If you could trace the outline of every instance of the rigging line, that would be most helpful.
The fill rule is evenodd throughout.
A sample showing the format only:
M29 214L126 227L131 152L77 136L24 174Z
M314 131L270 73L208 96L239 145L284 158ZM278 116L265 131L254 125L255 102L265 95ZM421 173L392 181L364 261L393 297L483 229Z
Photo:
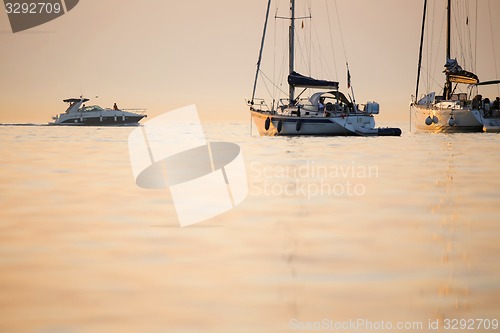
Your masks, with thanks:
M334 78L338 82L338 78L336 68L333 69L333 73L336 73L333 77L332 72L330 66L331 61L330 63L325 55L321 47L321 43L318 43L317 48L318 49L317 54L320 56L315 58L315 60L319 62L319 67L326 70L328 76ZM319 38L318 31L315 24L313 25L313 27L315 35L316 40L322 40ZM325 64L324 66L322 59L323 58L324 58Z
M441 47L442 43L442 40L444 33L443 33L446 20L446 15L443 15L442 19L440 32L439 34L439 38L436 51L434 63L433 67L430 68L430 72L434 73L436 71L437 65L438 60ZM428 73L429 77L432 81L436 82L429 72ZM428 83L430 84L430 80ZM441 85L440 88L442 88Z
M441 28L439 31L437 45L436 44L436 39L435 35L437 31L437 25L434 18L440 17L436 13L437 2L433 1L432 11L432 15L427 15L434 19L426 20L430 23L427 23L427 29L430 29L431 34L428 34L428 44L429 46L427 50L427 67L431 73L435 73L439 52L445 19L445 15L442 15ZM427 74L426 81L427 85L426 86L428 92L432 90L431 84L433 79L428 72ZM436 50L436 52L433 60L433 50ZM432 63L434 59L434 64Z
M456 14L454 18L454 22L456 27L458 43L459 47L459 52L457 52L461 57L462 65L465 69L470 68L467 57L466 56L466 42L464 39L464 34L465 36L464 30L466 30L466 26L465 28L461 22L463 18L463 15L458 0L457 0L456 4L456 8L458 8L457 14ZM462 27L462 29L459 28Z
M312 39L312 11L311 0L308 3L309 17L311 17L311 21L309 27L308 26L309 34L309 73L312 74L312 58L313 60L312 53L312 44L313 46Z
M462 28L460 39L462 42L461 46L463 60L464 64L464 68L468 69L470 72L472 69L472 60L470 57L470 51L472 47L470 38L466 38L470 35L470 30L468 14L468 2L463 3L463 14L459 17L462 22ZM463 24L463 21L465 15L465 24Z
M268 22L269 12L271 1L272 0L269 0L267 5L265 21L263 31L260 49L259 52L259 57L258 57L256 73L255 78L252 95L252 104L254 99L257 85L258 75L260 68L264 46L267 27Z
M277 44L278 46L277 39L278 41L277 35L279 33L281 37L285 34L283 33L284 27L284 22L279 18L278 13L280 9L280 1L275 1L275 16L274 33L275 43L274 53L273 76L273 80L270 82L279 82L276 80L281 80L285 59L285 49L287 49L287 42L282 41L280 50L277 50ZM276 78L277 71L276 66L276 59L279 54L278 52L281 52L281 65L279 73ZM278 89L276 89L276 85L273 85L273 94L272 99L275 100L278 94ZM280 23L278 26L278 20Z
M277 20L276 16L277 16L278 5L276 2L275 8L276 12L275 13L274 23L273 45L273 81L271 82L277 82L275 81L276 77L276 53L277 29ZM276 91L277 90L273 89L272 99L274 100L276 95Z
M328 4L328 0L325 0L327 12L328 21L330 38L330 44L332 51L332 55L334 66L335 76L335 80L339 81L338 80L337 66L336 62L335 51L333 45L334 45L333 38L333 32L331 24L329 7Z
M276 59L275 63L273 67L273 80L269 80L272 82L281 82L283 78L284 69L286 65L286 55L288 51L287 41L284 40L280 43L276 43L275 50L275 59ZM284 21L281 21L281 23L275 25L275 31L279 30L280 36L284 35ZM273 90L273 99L277 99L278 92L277 85L273 84L274 89ZM280 63L281 65L278 69L276 66L276 62ZM281 46L280 50L277 50L278 44ZM275 39L278 40L278 38Z
M422 25L420 42L419 53L418 67L417 74L416 86L415 97L415 102L419 101L418 100L418 93L421 69L422 61L422 55L424 36L425 28L425 24L427 5L427 0L425 0L424 3L423 12Z
M298 44L298 48L300 52L300 62L302 67L306 70L311 67L310 66L307 60L311 61L307 57L308 52L307 47L307 38L305 33L301 33L301 34L296 33L296 43ZM303 20L312 18L309 16L303 16L303 17L298 18Z
M498 71L496 58L495 45L493 30L493 22L491 17L491 13L490 0L488 0L488 9L490 21L490 28L492 41L493 55L493 60L495 68L495 74L497 78L498 76ZM500 89L497 84L497 91L499 95L500 93Z
M434 45L433 41L434 29L434 20L430 19L432 20L427 20L425 28L427 32L427 39L425 51L426 52L426 56L425 60L427 68L431 68L431 63L432 59L431 54L431 50L433 50ZM428 93L430 89L429 83L430 79L426 77L424 77L426 85L425 84L426 93ZM430 8L429 8L428 12L428 16L433 17L434 17L434 8L432 8L432 12ZM435 7L435 2L433 2L433 3ZM415 97L418 98L418 96Z
M340 18L338 14L337 2L336 0L334 1L335 7L335 8L337 19L339 26L339 31L341 38L342 46L344 54L344 56L346 63L348 63L347 59L347 55L345 47L343 35L340 20Z
M277 78L272 82L283 82L284 80L285 72L287 65L287 60L286 60L288 49L288 45L287 41L284 40L281 45L282 46L281 51L281 65ZM279 99L276 96L279 89L277 85L274 85L275 89L275 99ZM282 29L284 24L285 23L282 23ZM282 30L282 35L284 35L283 31Z
M298 45L298 48L300 52L300 57L301 65L305 68L307 68L306 57L304 56L304 52L301 41L301 38L296 34L297 37L296 40L295 40Z
M305 72L306 71L307 75L311 76L311 72L310 63L311 59L309 56L310 52L309 52L307 36L304 32L305 26L304 20L308 18L307 14L307 6L306 2L302 2L302 10L305 14L301 17L295 18L301 20L301 34L296 33L297 39L299 45L301 57L301 62L304 67ZM302 38L302 43L300 39L300 38Z
M328 65L328 61L325 56L323 52L322 53L321 45L316 45L318 46L313 45L311 50L314 50L315 54L319 55L312 60L314 60L317 67L322 71L326 72L327 77L331 77L331 78L335 77L332 74L331 70Z
M471 71L474 72L476 71L475 68L474 58L472 53L473 51L472 45L472 41L470 25L470 19L469 21L470 14L469 5L468 2L466 7L467 17L467 23L468 27L467 29L468 33L468 37L469 43L471 46L468 51L470 51L469 52L468 56L470 61Z
M430 73L423 67L421 69L427 74L429 78L431 78L432 81L436 84L437 84L440 89L441 89L445 88L437 81L433 78L432 77Z
M262 80L262 81L264 85L264 86L271 97L271 98L273 97L271 92L267 85L266 81L264 80ZM265 77L266 79L270 80L266 77L265 76L265 74L264 76L262 71L259 71L259 73L260 75Z
M274 86L281 92L284 94L288 94L289 93L282 90L282 89L273 82L270 79L261 69L260 74L265 78Z
M460 10L458 10L455 16L455 27L456 25L458 43L460 52L459 53L461 57L462 63L463 68L468 68L467 59L466 61L465 53L466 53L464 49L465 47L465 41L463 37L463 32L459 27L461 26L460 22L462 17L458 1L457 2L456 7Z
M475 38L474 57L474 69L478 68L477 67L477 43L478 37L477 39L477 34L478 28L477 30L478 24L478 0L476 0L476 4L475 19Z

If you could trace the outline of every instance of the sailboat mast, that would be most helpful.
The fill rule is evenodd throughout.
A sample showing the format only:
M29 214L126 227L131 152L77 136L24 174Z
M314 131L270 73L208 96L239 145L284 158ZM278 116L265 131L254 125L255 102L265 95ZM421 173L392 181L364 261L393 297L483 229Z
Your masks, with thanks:
M259 55L257 63L257 67L255 77L252 95L251 101L251 105L253 105L255 96L256 88L257 84L258 76L260 69L260 68L264 46L267 27L270 8L271 0L268 0L266 15L263 31L260 48Z
M451 0L448 0L447 9L447 31L446 50L446 55L447 59L445 60L451 59Z
M446 50L446 63L450 58L451 60L451 0L447 0L447 29ZM448 77L447 75L446 78L444 89L443 97L447 100L451 99L451 82Z
M291 21L289 29L289 74L292 74L294 71L294 46L295 24L295 0L290 0L290 6L291 18L290 16ZM293 104L294 98L294 88L290 83L289 88L289 100L290 104Z
M415 102L419 101L418 100L418 93L420 77L421 72L422 58L423 45L424 41L425 26L426 16L427 0L424 0L423 16L422 21L422 25L420 42L419 57L417 74L417 78L415 96Z

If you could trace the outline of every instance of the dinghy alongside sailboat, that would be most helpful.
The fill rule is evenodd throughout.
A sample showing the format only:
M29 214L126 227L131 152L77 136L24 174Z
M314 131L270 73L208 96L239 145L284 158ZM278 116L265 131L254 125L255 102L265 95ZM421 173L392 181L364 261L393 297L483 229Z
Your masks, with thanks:
M400 136L402 131L398 128L376 128L374 117L380 110L379 103L372 101L360 105L355 102L354 93L350 84L350 75L348 67L348 88L351 88L351 94L346 95L339 90L339 83L335 81L318 79L298 73L295 68L295 20L300 19L311 19L311 15L300 18L296 16L295 6L295 0L290 0L290 17L275 17L290 20L289 33L289 49L288 60L289 70L287 81L289 89L287 98L273 99L270 107L264 100L255 98L258 78L261 70L261 63L268 22L271 0L268 0L266 17L252 96L248 103L252 119L261 135L273 136L282 135L342 135L365 136L373 135L390 136ZM310 95L306 97L302 97L307 91ZM300 93L296 94L296 89L301 89Z

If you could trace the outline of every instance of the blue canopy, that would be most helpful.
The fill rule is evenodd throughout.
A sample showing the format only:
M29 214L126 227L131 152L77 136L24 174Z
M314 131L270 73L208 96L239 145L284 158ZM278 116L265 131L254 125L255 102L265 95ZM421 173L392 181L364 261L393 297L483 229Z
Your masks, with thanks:
M296 72L292 72L288 77L288 83L292 86L297 87L310 88L314 88L333 89L337 90L339 83L334 81L320 80L305 76L300 74Z

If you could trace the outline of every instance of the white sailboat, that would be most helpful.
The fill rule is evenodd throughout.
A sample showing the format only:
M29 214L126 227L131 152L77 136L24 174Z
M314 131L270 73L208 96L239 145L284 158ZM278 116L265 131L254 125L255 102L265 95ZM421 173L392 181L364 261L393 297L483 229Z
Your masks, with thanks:
M482 86L500 84L500 80L494 80L481 82L476 74L470 70L464 70L459 64L454 54L462 55L469 68L474 66L472 52L465 52L467 44L473 44L467 39L470 35L468 0L463 4L467 10L460 10L467 15L462 18L455 16L452 27L452 15L453 9L451 0L447 0L446 15L446 60L444 72L445 80L442 90L442 94L438 95L435 91L428 91L423 95L419 97L419 86L421 77L422 61L426 26L427 0L424 0L424 4L418 68L416 90L411 103L411 112L415 117L416 129L422 131L445 132L477 132L484 131L488 132L500 130L500 121L499 98L494 99L484 98L477 90ZM452 48L452 29L456 29L458 43ZM428 69L424 69L428 75L428 82L435 81ZM460 3L456 2L457 8ZM463 32L467 30L468 34Z
M252 119L261 135L273 136L282 135L356 135L364 136L371 135L400 136L402 131L398 128L375 128L374 115L378 114L380 108L377 102L368 102L362 105L356 104L348 70L348 85L351 89L351 94L346 95L339 91L339 83L331 80L321 80L300 74L295 69L295 41L296 20L312 19L311 15L297 18L295 0L290 0L290 12L288 17L274 17L289 20L288 74L287 83L289 87L287 98L276 99L273 95L271 103L266 103L264 99L257 99L255 95L258 80L261 73L261 63L268 22L271 0L268 0L266 17L257 66L252 96L247 102L249 106ZM296 94L296 89L301 89L300 93ZM271 84L278 86L275 82Z

